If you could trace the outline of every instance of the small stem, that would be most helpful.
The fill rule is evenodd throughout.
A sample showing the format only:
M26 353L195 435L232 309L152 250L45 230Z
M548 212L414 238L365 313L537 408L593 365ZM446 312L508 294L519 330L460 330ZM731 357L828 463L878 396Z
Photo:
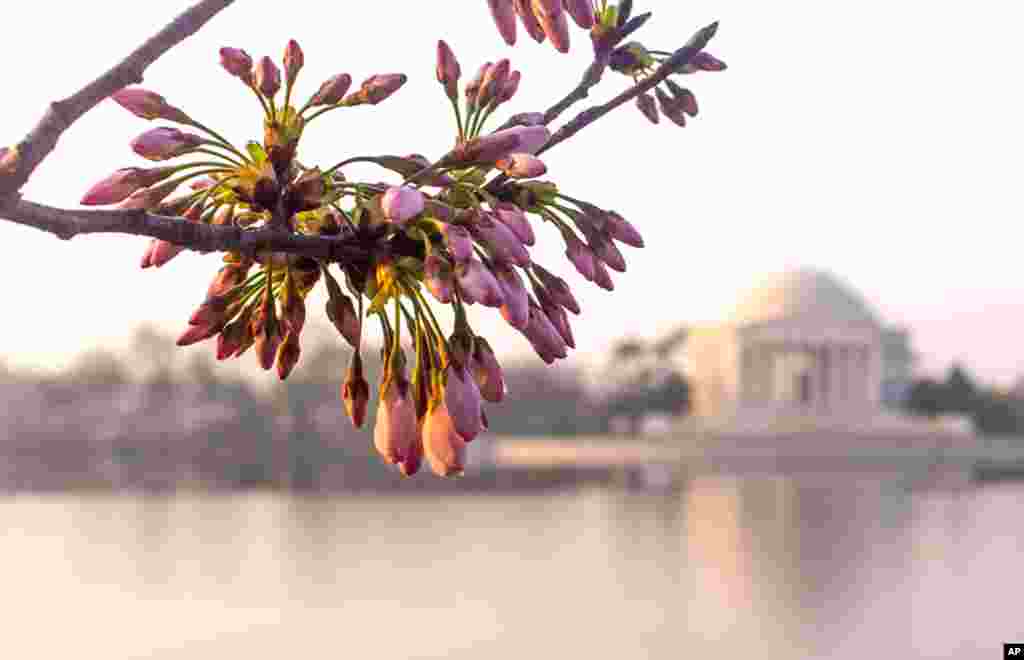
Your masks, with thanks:
M222 147L229 150L241 158L246 162L250 162L247 156L234 147L229 141L218 133L197 121L192 120L190 125L208 134L218 141Z
M264 110L266 116L271 118L271 111L263 95L254 85L250 84L249 87L255 94L261 105Z
M222 159L227 162L240 168L245 167L243 163L223 154L211 150L200 148L198 148L191 151L193 153L201 153ZM211 144L208 146L217 146L219 145Z
M465 141L465 136L460 108L457 98L451 98L450 100L454 109L455 114L459 133L459 138L460 142Z

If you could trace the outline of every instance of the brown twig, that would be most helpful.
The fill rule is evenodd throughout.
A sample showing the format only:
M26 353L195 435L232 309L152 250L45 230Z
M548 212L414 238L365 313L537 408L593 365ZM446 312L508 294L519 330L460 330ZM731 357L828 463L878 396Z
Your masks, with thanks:
M222 252L229 251L250 254L265 250L334 261L349 261L365 255L365 248L357 245L355 239L324 236L306 236L275 228L248 230L230 226L219 226L190 222L177 217L158 216L141 210L69 210L59 209L20 199L12 205L0 208L1 215L14 222L54 234L63 239L70 239L80 234L117 233L146 236L165 240L199 252Z

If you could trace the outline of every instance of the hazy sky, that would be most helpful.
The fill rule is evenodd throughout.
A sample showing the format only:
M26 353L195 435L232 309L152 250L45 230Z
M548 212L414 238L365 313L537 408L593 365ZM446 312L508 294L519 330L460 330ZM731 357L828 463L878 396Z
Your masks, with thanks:
M579 365L619 336L653 337L680 323L718 319L727 314L739 294L769 272L800 265L829 268L859 289L890 323L910 326L925 369L963 358L985 380L1008 383L1024 371L1021 197L1024 95L1019 66L1024 59L1019 3L986 0L950 3L863 0L843 3L648 0L635 3L656 16L637 36L652 49L673 50L700 26L717 19L723 23L709 50L729 63L728 72L692 76L686 81L700 101L701 115L685 129L649 125L630 105L545 155L550 177L568 194L616 209L642 229L648 248L624 248L630 268L610 295L573 276L585 314L575 323ZM291 0L272 12L267 2L241 0L150 68L144 84L238 143L260 136L261 113L253 96L218 66L218 47L229 45L279 58L289 37L300 41L307 59L297 87L303 99L331 74L349 71L357 83L372 73L406 72L411 81L382 106L341 111L317 121L303 138L302 161L328 166L351 155L419 152L435 158L452 145L450 109L433 75L435 42L442 37L451 44L468 76L484 61L507 56L524 74L519 94L505 113L544 109L576 83L591 54L585 34L574 28L572 54L561 55L520 35L519 46L506 48L480 0L341 2ZM86 347L123 347L138 321L153 321L176 333L203 296L219 257L184 254L160 271L140 271L137 265L147 239L115 236L85 237L66 242L34 230L0 222L7 305L0 356L15 364L53 369ZM190 3L95 0L88 3L20 3L0 41L4 73L2 144L16 143L40 117L48 101L72 92L117 61ZM28 199L72 208L91 184L119 167L143 164L127 147L133 137L152 126L107 100L74 125L23 191ZM477 307L472 318L506 356L524 352L528 346L491 311ZM538 262L569 274L557 234L545 224L533 254ZM590 99L602 100L622 90L627 80L610 74ZM352 168L351 172L379 178L379 170Z

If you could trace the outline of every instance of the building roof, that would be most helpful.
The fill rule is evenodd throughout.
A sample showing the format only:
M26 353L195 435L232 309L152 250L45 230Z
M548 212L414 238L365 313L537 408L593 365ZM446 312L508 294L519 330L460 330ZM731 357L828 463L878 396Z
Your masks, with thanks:
M870 323L876 326L880 325L877 316L860 294L832 274L824 271L810 268L803 268L787 271L774 275L745 295L730 316L729 321L738 326L798 317L807 317L845 323Z

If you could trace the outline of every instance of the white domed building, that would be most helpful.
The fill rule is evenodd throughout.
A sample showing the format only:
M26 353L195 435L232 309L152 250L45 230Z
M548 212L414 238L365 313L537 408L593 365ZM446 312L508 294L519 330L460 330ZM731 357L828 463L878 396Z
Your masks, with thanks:
M691 427L750 432L824 428L934 431L936 426L899 413L897 409L911 381L914 358L905 329L887 327L862 296L828 271L804 268L774 275L745 295L724 323L688 328L683 349L690 389L691 413L682 424Z

